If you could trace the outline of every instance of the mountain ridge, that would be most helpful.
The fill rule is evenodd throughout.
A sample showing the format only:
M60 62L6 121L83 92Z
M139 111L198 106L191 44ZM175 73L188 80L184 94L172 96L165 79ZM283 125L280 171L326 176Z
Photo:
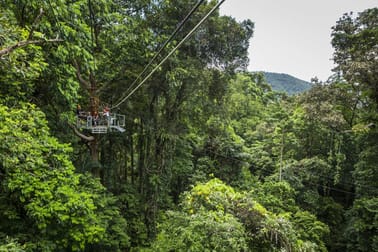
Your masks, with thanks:
M263 73L267 83L271 86L274 91L286 92L287 94L292 95L301 93L311 89L312 85L311 83L300 79L291 75L285 73L281 73L267 72L263 71L260 73Z

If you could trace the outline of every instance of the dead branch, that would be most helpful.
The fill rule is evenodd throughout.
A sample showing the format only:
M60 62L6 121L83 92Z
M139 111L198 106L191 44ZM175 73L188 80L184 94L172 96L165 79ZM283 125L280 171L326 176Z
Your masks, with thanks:
M17 49L23 47L25 47L32 44L37 45L48 43L64 42L63 41L62 39L49 39L47 40L29 40L21 41L13 45L0 50L0 57L4 55L8 54Z

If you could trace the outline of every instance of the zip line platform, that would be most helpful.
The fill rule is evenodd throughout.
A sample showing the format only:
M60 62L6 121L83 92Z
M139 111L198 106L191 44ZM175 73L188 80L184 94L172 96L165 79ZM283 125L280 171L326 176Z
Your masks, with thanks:
M126 131L124 127L125 127L125 115L118 114L114 113L109 114L109 116L103 116L105 115L98 116L94 116L89 113L81 112L77 117L76 127L79 129L89 130L93 134L105 134L111 132L118 132L122 133Z

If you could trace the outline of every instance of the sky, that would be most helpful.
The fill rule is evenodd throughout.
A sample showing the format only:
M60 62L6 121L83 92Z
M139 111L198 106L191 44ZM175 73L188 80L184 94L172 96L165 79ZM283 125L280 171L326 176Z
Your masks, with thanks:
M249 56L250 61L249 66L249 70L254 71L265 71L289 74L306 81L310 81L312 77L316 77L322 81L326 81L332 73L331 69L334 67L332 59L333 49L331 45L331 27L335 25L342 15L350 12L357 13L369 8L378 7L378 0L226 0L222 5L220 10L221 14L233 16L236 20L241 21L245 19L249 19L253 21L255 25L254 35L250 41Z

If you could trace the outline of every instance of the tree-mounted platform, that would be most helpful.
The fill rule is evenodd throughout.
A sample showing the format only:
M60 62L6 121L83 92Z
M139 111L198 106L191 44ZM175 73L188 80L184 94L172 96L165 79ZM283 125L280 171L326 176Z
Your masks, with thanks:
M81 129L88 130L93 134L105 134L111 132L121 132L121 133L125 132L125 115L118 114L114 113L110 113L109 116L101 115L94 116L89 113L81 112L77 117L77 121L76 125L77 129Z

